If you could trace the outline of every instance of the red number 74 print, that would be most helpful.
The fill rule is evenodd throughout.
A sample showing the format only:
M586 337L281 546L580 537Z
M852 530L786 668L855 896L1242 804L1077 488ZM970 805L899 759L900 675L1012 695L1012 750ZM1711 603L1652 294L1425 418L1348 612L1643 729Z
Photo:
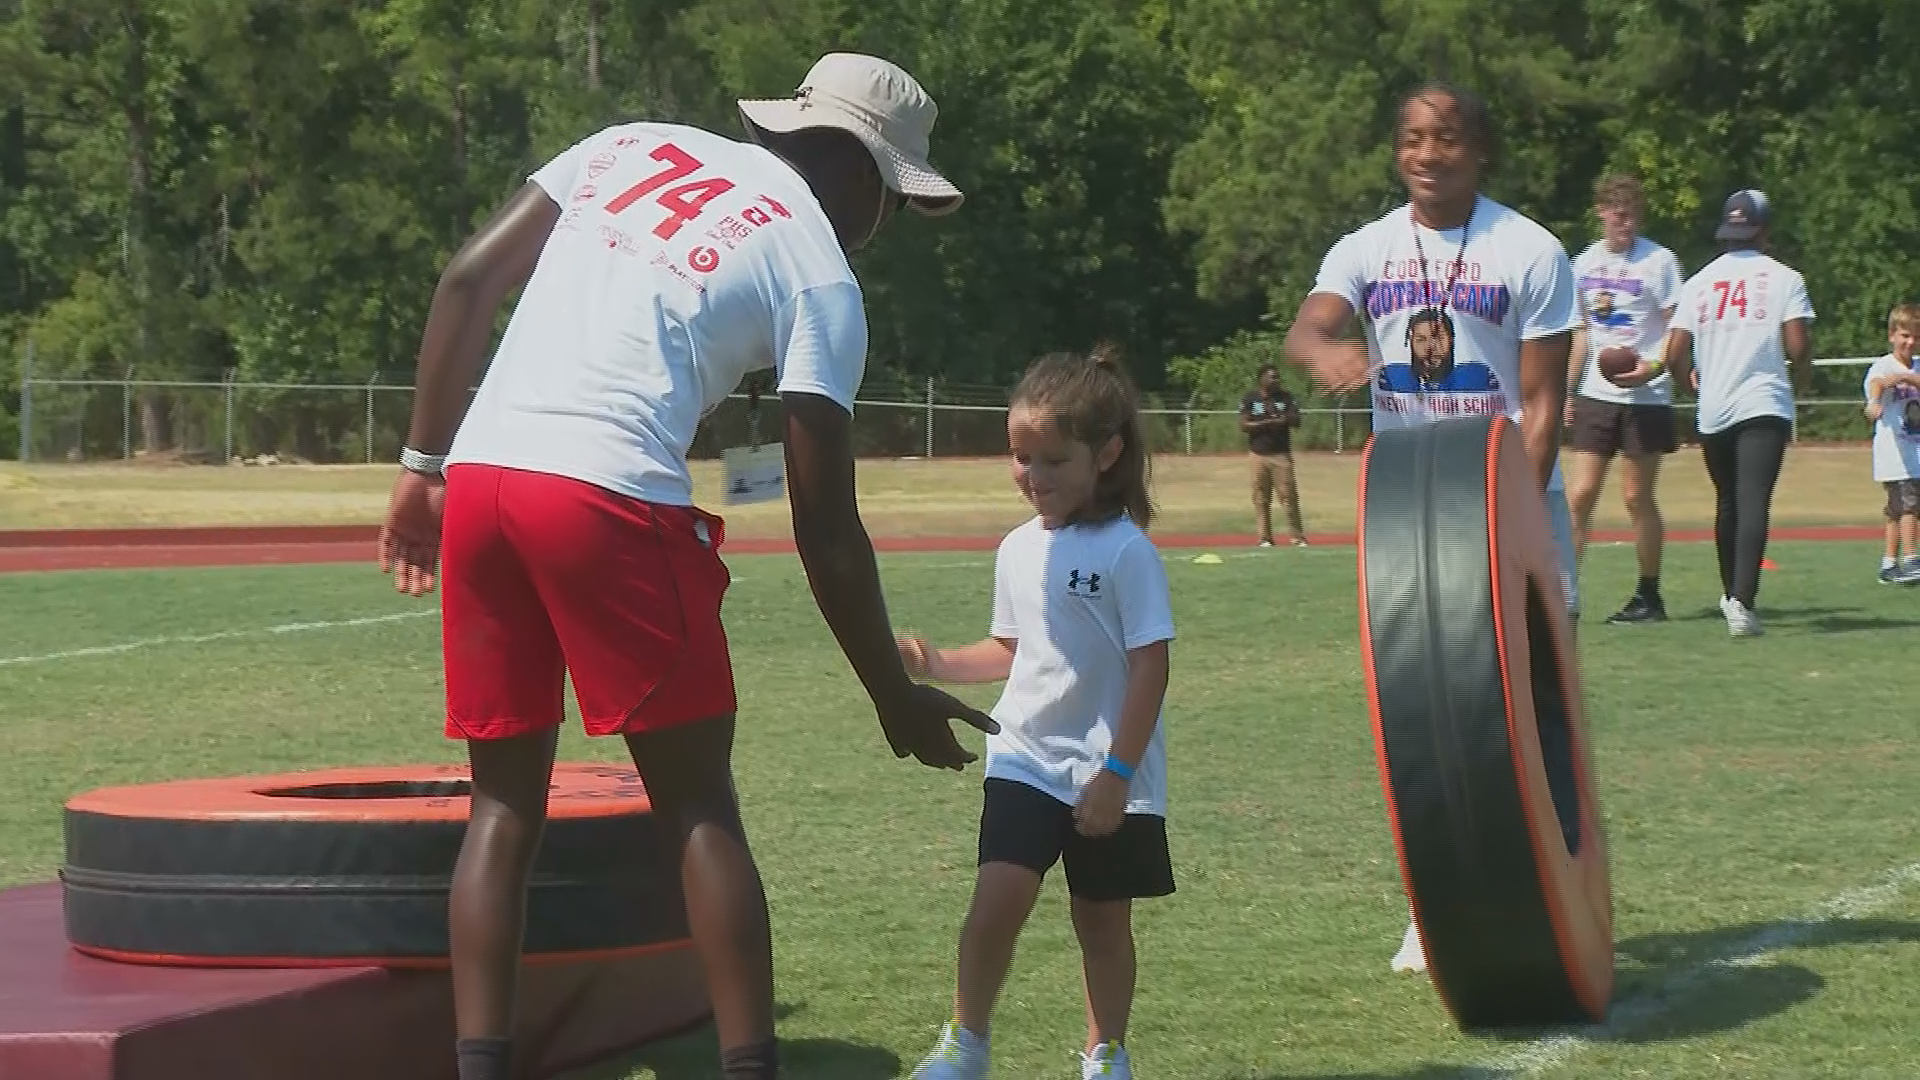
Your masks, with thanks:
M1747 284L1745 279L1732 282L1723 280L1714 282L1711 287L1720 299L1714 315L1715 321L1724 320L1729 306L1737 309L1742 320L1747 316Z
M641 180L611 199L604 207L609 214L618 215L648 196L658 192L655 200L669 215L651 230L660 240L670 240L686 224L697 219L712 200L734 189L734 181L718 176L688 180L705 165L673 143L664 143L650 152L649 157L664 164L665 168ZM792 216L782 205L764 196L762 200L783 218Z

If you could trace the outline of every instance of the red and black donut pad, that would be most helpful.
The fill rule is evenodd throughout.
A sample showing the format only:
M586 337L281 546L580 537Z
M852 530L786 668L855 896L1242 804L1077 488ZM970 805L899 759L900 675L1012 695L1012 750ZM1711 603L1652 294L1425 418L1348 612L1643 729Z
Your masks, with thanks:
M470 807L468 771L452 766L345 769L263 776L190 780L92 791L69 800L64 813L66 857L61 873L66 934L74 949L104 959L165 965L243 967L445 967L448 955L448 890ZM686 945L689 937L678 868L668 856L640 780L631 766L561 763L553 770L546 827L530 883L524 945L528 962L619 959Z
M1606 1013L1615 976L1608 856L1600 818L1572 633L1536 472L1511 419L1496 415L1376 432L1362 456L1358 532L1362 654L1379 767L1404 884L1423 940L1430 977L1456 1023L1464 1030L1600 1021Z

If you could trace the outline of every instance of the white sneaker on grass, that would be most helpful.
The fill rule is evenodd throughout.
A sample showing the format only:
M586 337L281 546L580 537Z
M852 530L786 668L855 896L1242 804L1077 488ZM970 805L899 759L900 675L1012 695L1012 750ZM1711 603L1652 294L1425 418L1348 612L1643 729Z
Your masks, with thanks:
M1736 599L1728 599L1725 610L1730 635L1734 637L1743 637L1762 636L1763 628L1756 614Z
M1082 1051L1079 1056L1081 1061L1081 1080L1132 1080L1133 1075L1129 1056L1123 1045L1115 1043L1101 1043L1091 1051Z
M989 1058L988 1044L956 1021L949 1021L943 1025L935 1045L924 1060L911 1073L911 1080L985 1080L988 1074Z

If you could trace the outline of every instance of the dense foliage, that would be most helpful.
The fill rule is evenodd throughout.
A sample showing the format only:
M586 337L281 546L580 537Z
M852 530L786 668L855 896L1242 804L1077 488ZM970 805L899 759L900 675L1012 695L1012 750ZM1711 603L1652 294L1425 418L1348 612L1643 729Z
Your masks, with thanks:
M1604 167L1639 169L1655 200L1649 230L1695 268L1710 255L1712 218L1729 189L1764 186L1780 211L1779 252L1809 277L1822 356L1882 352L1887 307L1910 296L1920 229L1920 182L1900 163L1920 133L1913 63L1920 24L1879 0L777 0L0 0L0 338L9 371L31 337L40 374L329 382L406 381L437 271L465 234L551 153L608 121L661 116L736 131L735 96L786 94L820 52L845 47L887 55L914 70L942 105L934 157L971 196L962 215L933 222L904 217L857 266L870 293L875 397L938 383L996 388L1038 351L1120 339L1144 385L1172 400L1232 398L1276 344L1331 240L1400 198L1387 153L1396 97L1425 78L1445 77L1483 90L1503 130L1504 152L1487 190L1554 227L1572 252L1591 240L1590 183ZM166 399L155 394L139 411L146 444L164 449ZM1853 394L1857 368L1822 374L1826 391Z

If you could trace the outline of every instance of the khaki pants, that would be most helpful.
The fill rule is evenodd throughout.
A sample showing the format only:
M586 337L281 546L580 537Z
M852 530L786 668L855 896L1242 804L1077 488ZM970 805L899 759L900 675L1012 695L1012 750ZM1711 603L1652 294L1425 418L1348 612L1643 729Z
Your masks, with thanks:
M1293 460L1290 454L1264 455L1250 454L1252 478L1252 494L1258 522L1258 539L1270 541L1273 537L1271 502L1277 496L1286 507L1289 527L1294 538L1303 539L1305 534L1301 515Z

